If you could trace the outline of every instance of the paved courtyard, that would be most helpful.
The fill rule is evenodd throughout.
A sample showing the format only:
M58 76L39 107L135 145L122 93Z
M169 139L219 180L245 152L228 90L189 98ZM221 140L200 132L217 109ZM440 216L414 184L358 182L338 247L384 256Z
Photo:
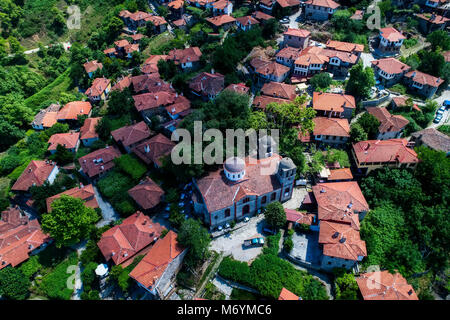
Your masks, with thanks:
M314 232L306 234L294 233L293 238L294 247L290 253L291 256L307 263L316 265L320 263L321 254L318 241L318 232Z
M293 190L292 198L289 200L283 203L283 207L287 209L297 209L300 207L303 200L307 193L307 192L305 187L295 187Z
M222 252L226 255L232 255L234 259L245 262L253 261L262 251L262 247L258 247L244 248L243 245L244 240L262 236L262 231L264 224L264 216L261 215L256 217L251 218L249 222L242 227L229 234L226 234L211 241L210 249L218 252Z

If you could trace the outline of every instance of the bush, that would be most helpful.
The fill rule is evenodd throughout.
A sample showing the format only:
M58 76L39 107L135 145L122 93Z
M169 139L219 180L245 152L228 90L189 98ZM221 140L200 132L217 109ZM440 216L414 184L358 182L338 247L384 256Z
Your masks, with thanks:
M66 260L56 266L52 272L48 274L43 277L39 287L47 297L51 299L64 300L70 300L73 293L73 288L71 289L67 287L67 279L73 274L67 273L69 266L77 266L77 255L74 251Z
M93 285L96 279L95 268L96 270L97 264L94 262L90 262L85 266L83 271L81 274L81 278L83 285L84 290L89 291L91 291Z
M96 241L90 240L89 240L86 245L86 246L85 250L83 250L80 256L80 261L81 261L83 265L87 265L91 262L95 262L97 264L101 262L103 256L102 255L96 243Z
M129 154L125 154L118 158L114 158L114 162L121 171L127 174L135 181L136 181L140 178L146 173L147 169L145 165L141 162L134 156Z
M311 78L310 83L313 87L315 90L320 89L325 89L329 87L331 85L332 79L328 73L320 73L315 75Z
M224 257L219 267L218 274L222 277L230 280L236 282L246 285L251 285L252 283L250 268L246 263L235 260L230 257Z
M27 261L21 264L19 268L22 273L28 278L30 278L34 275L40 270L41 270L42 266L39 262L39 257L35 255L30 257Z
M293 249L294 245L292 238L292 236L289 236L285 238L284 243L284 251L285 249L288 253L289 252Z
M265 219L268 224L276 228L280 228L284 226L286 223L286 214L283 207L280 202L276 201L271 203L266 206L264 216L265 214Z
M30 280L17 268L7 267L0 270L0 295L6 299L17 300L22 300L26 299L29 294L29 288L31 284Z

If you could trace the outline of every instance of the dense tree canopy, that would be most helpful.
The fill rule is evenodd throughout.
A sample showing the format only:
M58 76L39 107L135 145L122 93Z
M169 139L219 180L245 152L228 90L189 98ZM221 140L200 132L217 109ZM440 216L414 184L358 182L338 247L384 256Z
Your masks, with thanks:
M19 269L11 267L7 267L0 270L0 296L1 296L7 299L16 300L23 300L27 298L29 294L29 288L31 284L29 278L24 276L23 274Z
M358 99L365 99L370 97L370 91L371 87L375 85L375 81L373 69L369 67L364 68L363 64L360 62L354 66L350 70L350 77L347 83L346 90L348 94L354 95Z
M202 225L198 220L188 219L182 223L179 231L177 239L180 244L189 250L184 260L187 265L193 267L197 266L199 262L200 262L207 258L208 252L208 247L211 240L210 236L208 232Z
M265 219L268 224L276 228L280 228L284 226L285 226L287 220L286 219L286 214L283 207L280 202L276 201L267 205L264 212Z

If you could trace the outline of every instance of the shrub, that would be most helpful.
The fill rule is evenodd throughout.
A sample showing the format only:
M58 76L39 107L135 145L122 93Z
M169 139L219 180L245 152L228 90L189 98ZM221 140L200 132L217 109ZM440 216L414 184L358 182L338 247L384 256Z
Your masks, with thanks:
M29 294L29 288L31 284L30 280L17 268L9 267L0 270L0 295L6 299L19 300L24 300Z
M284 251L285 249L288 253L289 252L293 249L294 245L292 238L292 236L289 236L285 238L284 243Z
M134 156L129 154L126 154L114 159L114 162L118 167L121 171L127 174L135 181L136 181L144 175L147 170L146 166L135 157Z
M222 277L230 280L236 282L247 285L251 285L252 283L251 277L250 268L246 263L235 260L230 257L224 257L220 265L218 273Z
M28 278L30 278L34 275L40 270L41 270L42 266L39 262L39 257L35 255L30 257L27 261L21 264L19 268L22 273Z

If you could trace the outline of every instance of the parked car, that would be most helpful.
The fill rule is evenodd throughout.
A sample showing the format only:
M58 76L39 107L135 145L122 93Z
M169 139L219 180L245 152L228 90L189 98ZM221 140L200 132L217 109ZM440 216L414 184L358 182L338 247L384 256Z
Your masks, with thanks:
M289 24L290 21L289 18L285 17L281 19L280 22L280 23L285 24Z
M438 109L437 113L439 114L443 114L445 112L446 108L445 106L442 106Z
M260 237L256 238L244 240L244 246L248 247L257 246L263 246L264 244L264 238Z
M248 222L249 221L249 217L245 217L244 220L244 222Z
M433 121L435 123L439 123L440 122L442 118L442 114L438 114Z
M445 100L443 104L443 106L447 107L446 108L446 109L450 108L450 100Z

